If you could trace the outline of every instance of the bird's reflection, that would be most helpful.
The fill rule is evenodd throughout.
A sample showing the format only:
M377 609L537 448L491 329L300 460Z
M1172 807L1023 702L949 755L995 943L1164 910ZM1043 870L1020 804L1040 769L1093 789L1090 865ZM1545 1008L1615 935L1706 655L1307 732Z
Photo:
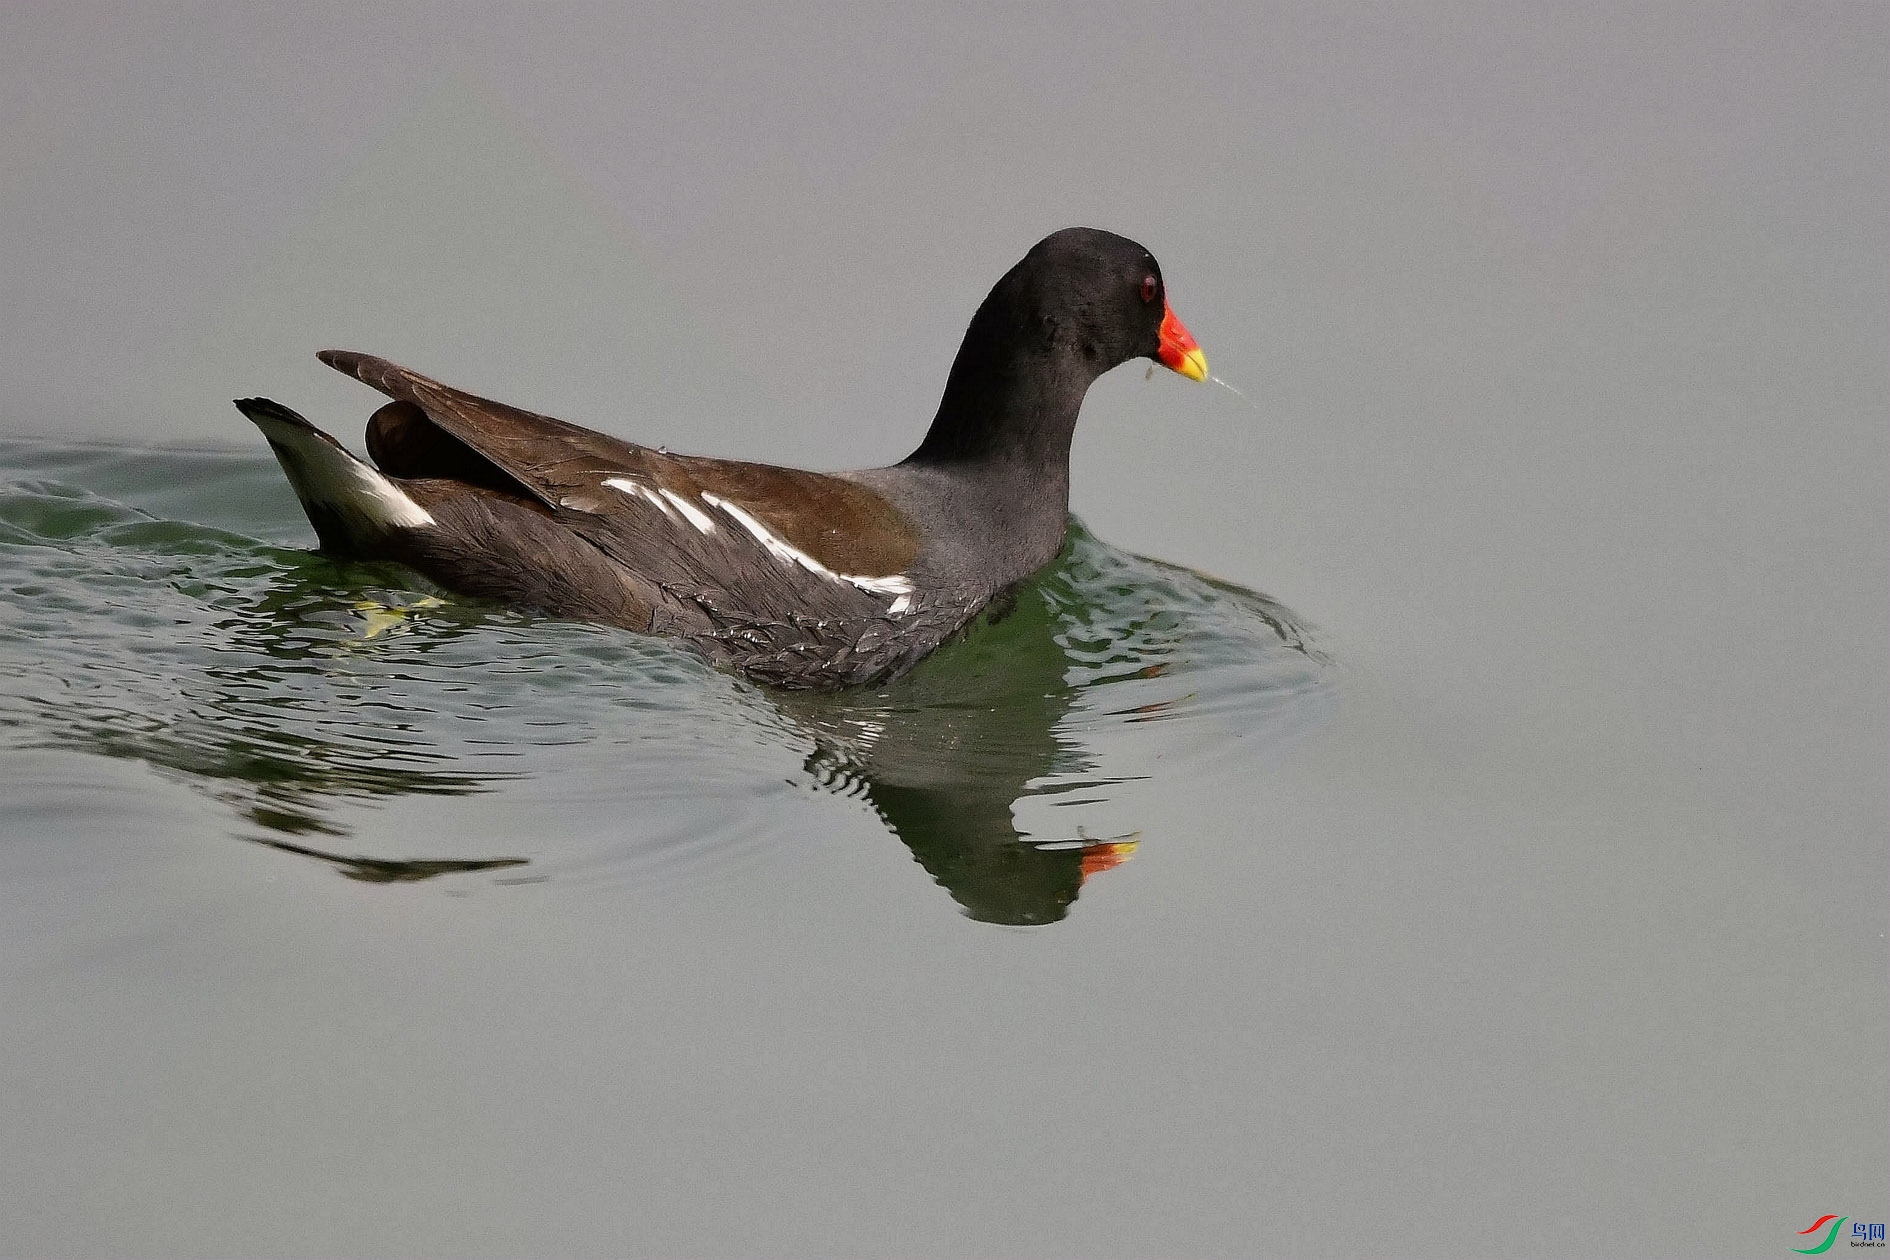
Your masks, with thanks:
M330 852L285 840L262 837L247 837L254 842L276 850L328 863L347 878L369 883L412 883L444 875L476 872L528 865L529 860L517 857L467 860L445 859L384 859Z
M1207 687L1221 704L1243 708L1241 725L1261 736L1255 743L1298 738L1324 710L1319 658L1291 611L1266 597L1180 568L1114 551L1074 521L1060 561L906 676L878 690L824 697L784 696L776 700L816 742L806 770L822 786L864 799L970 918L998 924L1041 925L1062 919L1089 879L1129 859L1139 836L1027 835L1014 822L1015 807L1031 796L1060 794L1064 805L1107 799L1126 779L1111 773L1088 719L1118 727L1179 717L1202 699L1191 687Z
M909 675L876 692L830 696L787 696L777 699L816 739L805 770L821 786L867 801L926 871L974 920L1011 925L1045 924L1063 918L1088 877L1125 860L1135 850L1136 838L1025 837L1013 821L1013 809L1036 782L1095 770L1090 756L1078 741L1058 728L1079 694L1067 680L1071 662L1058 642L1054 614L1038 592L1027 589Z

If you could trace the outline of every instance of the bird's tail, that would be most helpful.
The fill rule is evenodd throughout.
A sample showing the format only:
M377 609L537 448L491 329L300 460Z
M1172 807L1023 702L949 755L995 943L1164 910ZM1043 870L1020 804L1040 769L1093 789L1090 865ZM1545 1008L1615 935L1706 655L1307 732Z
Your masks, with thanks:
M351 555L371 555L381 551L391 534L435 524L432 515L392 480L358 458L297 413L267 398L234 399L235 406L261 429L282 466L325 550Z

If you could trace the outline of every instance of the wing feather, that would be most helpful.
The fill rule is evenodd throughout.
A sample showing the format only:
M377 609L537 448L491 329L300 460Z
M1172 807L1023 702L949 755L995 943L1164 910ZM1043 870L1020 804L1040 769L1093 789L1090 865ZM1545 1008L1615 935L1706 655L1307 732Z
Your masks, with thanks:
M574 533L661 591L669 605L658 608L650 628L709 640L703 646L753 675L792 682L806 678L808 654L821 655L832 686L874 676L903 655L927 618L909 596L902 605L888 586L864 590L849 577L889 583L917 548L910 529L892 507L867 488L822 474L668 454L447 386L386 359L330 349L317 357L394 399L418 406L430 421L490 462ZM772 548L722 503L733 503L789 545ZM819 568L795 562L798 551Z

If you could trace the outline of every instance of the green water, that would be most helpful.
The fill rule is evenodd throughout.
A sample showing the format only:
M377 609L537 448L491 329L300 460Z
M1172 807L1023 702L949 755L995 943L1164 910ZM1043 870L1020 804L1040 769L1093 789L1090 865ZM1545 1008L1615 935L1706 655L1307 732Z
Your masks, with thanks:
M1161 837L1119 799L1123 786L1158 775L1208 791L1289 751L1332 709L1332 668L1299 618L1266 597L1109 547L1077 525L1056 565L907 677L881 688L830 697L779 696L709 668L686 650L651 638L452 601L400 567L338 563L305 550L313 537L272 459L263 450L87 447L9 440L0 456L0 758L28 779L34 749L137 762L217 803L215 831L364 881L481 880L494 884L712 878L714 864L821 829L835 800L871 812L972 919L1025 926L1063 919L1087 879ZM36 793L6 819L12 832L84 843L86 798ZM1048 805L1020 825L1020 805Z

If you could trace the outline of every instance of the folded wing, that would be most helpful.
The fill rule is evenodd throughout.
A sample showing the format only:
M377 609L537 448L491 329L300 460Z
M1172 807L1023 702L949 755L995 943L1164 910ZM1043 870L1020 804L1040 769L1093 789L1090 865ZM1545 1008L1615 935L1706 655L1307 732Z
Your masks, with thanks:
M740 462L671 455L452 388L382 358L350 352L323 351L321 360L415 410L384 408L370 437L370 450L432 447L427 458L472 482L508 484L543 506L559 523L653 586L660 595L650 629L710 640L710 651L765 679L770 655L780 655L783 678L806 673L805 660L830 657L847 682L870 676L901 655L903 644L925 619L905 573L917 550L916 530L876 492L844 478ZM422 420L451 439L415 432Z

